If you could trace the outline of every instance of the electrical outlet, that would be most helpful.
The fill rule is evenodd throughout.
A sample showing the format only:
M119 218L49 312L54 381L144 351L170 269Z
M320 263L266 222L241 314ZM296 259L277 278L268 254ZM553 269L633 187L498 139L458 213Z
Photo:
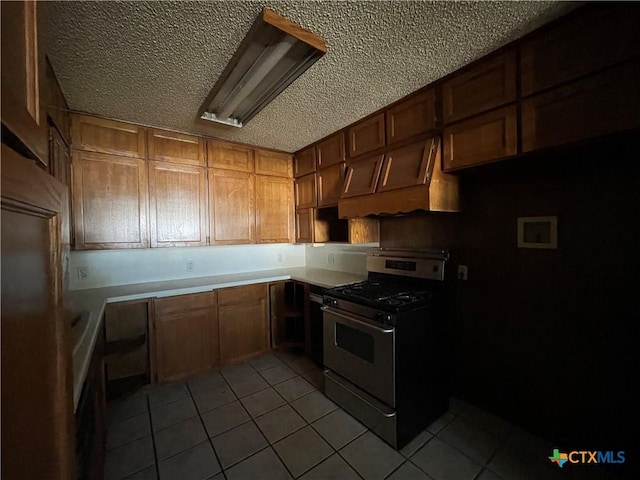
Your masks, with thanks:
M468 278L468 267L465 265L459 265L458 268L458 279L461 280L467 280Z
M328 253L328 260L327 258L328 264L333 265L334 263L334 254L330 253L329 255Z
M89 270L87 266L81 266L77 268L77 278L80 280L86 280L89 276Z
M194 268L194 260L187 260L186 263L186 271L192 271Z
M278 263L282 263L283 259L283 255L282 253L278 253L277 256L277 261Z

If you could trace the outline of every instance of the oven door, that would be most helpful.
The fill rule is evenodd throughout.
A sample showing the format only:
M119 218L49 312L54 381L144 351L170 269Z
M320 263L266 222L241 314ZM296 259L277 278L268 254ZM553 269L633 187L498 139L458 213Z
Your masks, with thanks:
M389 327L377 326L356 315L323 305L324 335L324 363L326 367L342 376L373 396L390 406L395 408L395 381L394 377L395 367L395 328Z

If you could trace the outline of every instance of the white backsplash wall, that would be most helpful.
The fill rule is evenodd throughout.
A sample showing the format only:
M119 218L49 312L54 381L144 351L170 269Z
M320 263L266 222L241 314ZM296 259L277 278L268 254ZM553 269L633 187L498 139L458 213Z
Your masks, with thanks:
M89 251L80 251L70 252L70 290L76 290L108 286L149 282L243 272L305 266L305 245L274 244L272 245L254 245L166 248ZM86 266L87 276L80 280L78 269ZM187 271L187 261L193 261L193 270Z
M306 245L305 252L306 266L331 270L342 271L357 274L366 275L366 253L370 248L377 247L379 243L371 243L373 244L358 245L340 244Z

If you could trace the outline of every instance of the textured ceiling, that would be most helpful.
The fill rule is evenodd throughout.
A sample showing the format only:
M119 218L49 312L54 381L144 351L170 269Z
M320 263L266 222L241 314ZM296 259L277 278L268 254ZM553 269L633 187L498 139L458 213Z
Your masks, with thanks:
M88 2L44 2L40 4L43 35L40 45L49 55L70 108L124 120L189 132L200 133L287 151L295 151L410 93L526 33L567 11L574 5L557 2L308 1L128 2ZM327 40L328 53L242 129L200 125L195 121L198 109L263 6L268 7Z

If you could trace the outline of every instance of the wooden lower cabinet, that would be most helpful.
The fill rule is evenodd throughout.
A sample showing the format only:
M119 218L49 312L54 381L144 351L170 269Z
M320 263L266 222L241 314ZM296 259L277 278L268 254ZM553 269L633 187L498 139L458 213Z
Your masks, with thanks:
M255 354L269 349L269 320L267 304L267 284L252 285L219 290L218 320L219 326L220 359L223 364L249 357Z
M217 312L215 306L215 292L206 292L210 297L209 305L202 306L202 294L186 295L153 300L156 312L155 323L155 343L157 382L161 383L173 381L210 370L219 364ZM171 309L165 305L171 304L184 306L181 311L168 313ZM197 307L189 309L190 302Z

